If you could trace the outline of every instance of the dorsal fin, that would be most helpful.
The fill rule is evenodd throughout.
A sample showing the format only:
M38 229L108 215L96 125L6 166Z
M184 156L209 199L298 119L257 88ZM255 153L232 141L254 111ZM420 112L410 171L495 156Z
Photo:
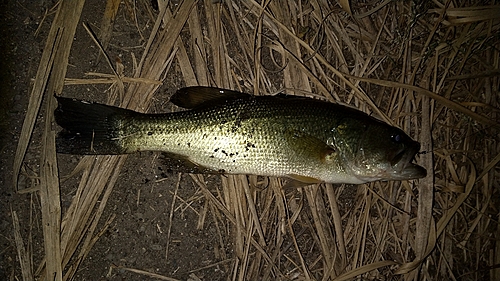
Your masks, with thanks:
M202 106L212 105L217 104L223 103L226 101L231 100L252 97L248 94L230 90L217 88L200 86L195 86L193 87L187 87L179 89L172 97L170 100L174 105L188 109L198 108Z

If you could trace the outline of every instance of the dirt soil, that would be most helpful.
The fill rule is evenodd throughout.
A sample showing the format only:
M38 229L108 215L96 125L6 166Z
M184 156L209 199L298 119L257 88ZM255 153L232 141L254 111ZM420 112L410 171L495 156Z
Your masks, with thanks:
M147 279L144 275L139 275L116 267L136 268L185 280L193 273L206 280L218 280L225 279L229 271L224 262L219 265L209 266L220 261L220 253L231 249L229 240L227 249L219 249L218 234L208 218L202 231L197 229L198 212L201 203L197 199L196 189L190 180L180 180L177 174L162 167L161 158L156 153L148 152L129 156L107 205L103 221L115 215L112 223L80 266L79 272L75 276L75 280L128 280ZM0 7L1 53L1 75L0 116L1 144L0 211L1 215L0 281L20 277L20 269L14 240L11 209L16 212L21 222L21 233L24 239L31 239L34 246L33 259L36 263L43 255L42 231L39 218L40 202L35 194L17 194L12 184L12 172L13 160L32 84L54 13L55 1L3 1ZM134 23L121 8L109 50L110 57L120 57L125 65L125 72L131 73L131 53L140 56L149 30L142 30L143 38L139 37ZM110 69L102 58L97 62L98 50L80 23L72 49L67 77L85 77L84 73L90 71L108 73ZM65 87L64 95L104 102L107 86L80 87ZM97 31L104 9L105 1L86 1L81 19ZM153 110L169 111L166 107L168 96L180 86L177 78L167 78ZM78 177L61 183L61 191L63 214L74 196ZM68 174L75 166L80 156L61 155L58 159L61 178ZM35 160L40 146L40 134L34 133L27 157L28 169L37 170L38 166L29 166L30 159ZM172 225L169 221L174 191L177 187L177 196ZM151 20L144 13L136 17L141 21ZM21 184L29 186L32 180L22 177ZM150 1L137 1L139 6ZM167 243L170 234L171 244ZM183 197L185 202L178 202Z
M41 5L40 1L3 1L0 5L0 29L1 37L0 44L1 48L0 57L1 64L0 85L0 129L2 133L0 137L0 187L0 207L1 219L0 223L1 235L0 280L8 280L19 275L19 267L13 233L12 216L11 210L17 210L23 218L29 218L31 213L30 209L36 202L31 201L37 197L30 194L16 194L12 182L12 171L14 155L29 97L29 93L33 79L35 75L48 29L48 23L43 24L37 36L35 35L44 11L48 6ZM33 228L37 229L41 226L24 224L21 229L24 236ZM36 243L42 243L39 230L37 236L32 237ZM40 140L33 140L34 143Z

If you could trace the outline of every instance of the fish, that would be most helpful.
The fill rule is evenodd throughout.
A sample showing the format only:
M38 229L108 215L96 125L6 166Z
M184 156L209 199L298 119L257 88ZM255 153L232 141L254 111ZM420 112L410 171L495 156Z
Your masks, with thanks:
M62 129L56 136L57 152L65 154L94 155L112 155L127 154L143 151L161 151L191 173L242 174L289 178L305 184L321 183L346 184L359 184L376 181L405 180L418 179L426 176L426 169L414 163L415 155L420 151L420 144L401 130L352 107L312 98L281 94L270 96L256 96L231 90L208 87L197 86L178 89L169 101L186 110L174 112L155 114L142 113L118 107L57 96L58 106L54 112L55 120Z

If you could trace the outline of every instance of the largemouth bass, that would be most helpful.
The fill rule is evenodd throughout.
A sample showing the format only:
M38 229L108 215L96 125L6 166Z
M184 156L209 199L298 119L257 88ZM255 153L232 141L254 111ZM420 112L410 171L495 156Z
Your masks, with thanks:
M250 174L291 178L306 183L341 183L358 184L380 180L403 180L423 178L426 174L426 169L411 162L420 148L420 144L412 139L400 129L387 124L353 108L309 98L283 95L273 96L254 96L234 91L205 87L187 87L179 90L171 99L173 103L189 110L162 114L146 114L111 106L58 97L58 107L55 111L55 120L63 129L58 135L56 141L58 152L72 154L126 154L141 151L162 151L191 168L194 173Z

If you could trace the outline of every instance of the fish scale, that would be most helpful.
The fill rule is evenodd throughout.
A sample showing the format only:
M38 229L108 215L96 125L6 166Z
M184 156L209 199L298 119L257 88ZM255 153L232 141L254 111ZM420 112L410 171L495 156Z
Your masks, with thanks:
M250 100L238 101L208 110L188 112L181 112L158 116L147 116L143 119L130 119L123 123L123 135L128 136L123 139L123 145L132 151L147 150L163 150L169 146L168 152L188 157L193 162L205 167L217 167L229 173L249 173L276 176L280 175L297 173L299 169L305 169L303 163L297 161L295 153L284 141L286 132L292 128L325 139L325 134L333 124L320 121L321 127L314 124L318 119L312 117L319 108L310 105L305 107L298 107L294 104L285 104L275 99L262 100L252 99ZM154 131L154 134L140 133Z

